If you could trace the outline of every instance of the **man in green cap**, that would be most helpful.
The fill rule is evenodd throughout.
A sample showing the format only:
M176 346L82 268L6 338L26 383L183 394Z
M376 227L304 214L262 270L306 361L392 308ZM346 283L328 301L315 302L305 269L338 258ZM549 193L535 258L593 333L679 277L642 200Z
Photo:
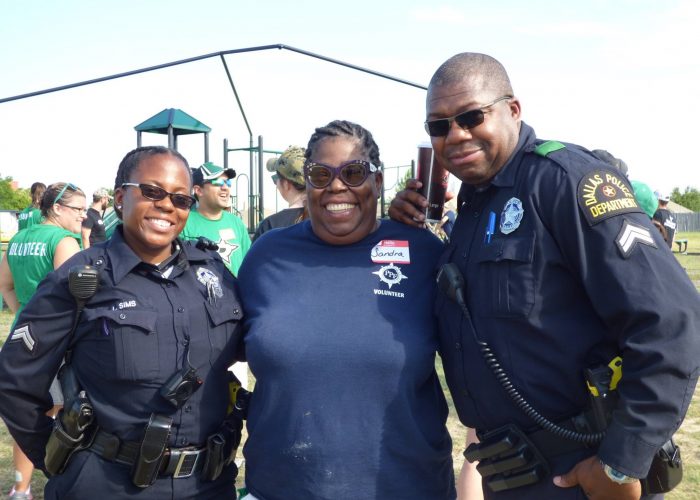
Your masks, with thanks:
M191 210L185 227L180 236L183 240L195 240L201 236L208 238L218 245L218 251L225 264L232 274L236 275L243 259L250 246L251 241L244 224L240 218L226 210L230 204L230 189L232 181L236 174L233 169L224 169L210 162L206 162L193 171L193 193L198 201L196 209Z
M288 204L287 208L264 219L259 225L253 237L253 242L262 234L271 229L285 227L298 223L306 218L306 192L303 171L305 159L305 149L297 146L289 146L279 157L268 160L266 167L268 171L273 172L272 178L280 194Z

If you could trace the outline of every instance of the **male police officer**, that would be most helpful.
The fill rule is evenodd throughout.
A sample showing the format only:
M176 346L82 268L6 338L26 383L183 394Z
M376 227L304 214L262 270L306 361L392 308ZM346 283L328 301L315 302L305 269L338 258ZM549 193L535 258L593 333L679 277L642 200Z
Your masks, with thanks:
M499 444L498 429L512 442L528 443L524 462L544 464L513 482L482 468L485 484L484 493L493 498L580 498L580 488L591 498L639 498L641 478L646 475L655 454L680 425L698 377L700 309L699 295L637 203L626 178L579 146L538 140L533 129L521 121L521 107L502 64L486 54L463 53L450 58L435 73L428 88L426 127L437 159L464 183L459 194L459 215L442 259L449 265L439 277L440 290L435 309L440 319L441 349L447 379L461 422L476 430L483 443ZM622 356L622 379L617 386L619 401L600 446L587 446L558 437L570 430L581 432L581 419L571 420L586 409L588 396L583 377L585 368L607 362L615 356ZM400 192L389 211L393 218L416 225L424 219L417 207L426 207L425 199L415 191ZM542 429L551 423L560 428L553 433ZM475 458L495 452L479 448Z

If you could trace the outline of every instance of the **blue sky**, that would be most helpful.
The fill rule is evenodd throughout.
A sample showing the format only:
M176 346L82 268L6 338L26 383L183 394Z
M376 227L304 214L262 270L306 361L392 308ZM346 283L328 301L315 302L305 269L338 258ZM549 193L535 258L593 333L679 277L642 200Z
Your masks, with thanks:
M505 64L523 108L523 117L542 138L579 143L591 149L603 148L628 162L631 177L663 190L691 185L700 189L700 171L693 156L700 105L695 95L700 85L700 59L694 50L699 44L700 6L696 1L592 0L585 2L531 1L357 1L353 2L213 1L25 1L0 0L0 98L218 51L282 43L424 84L443 60L461 51L487 52ZM89 193L100 186L111 187L119 160L136 145L134 126L165 108L180 108L211 127L210 160L221 164L224 137L232 147L246 147L249 139L220 61L216 58L151 73L37 97L0 104L0 175L14 177L24 188L35 182L73 181ZM233 55L226 58L255 137L263 135L266 149L283 149L290 144L305 145L314 128L334 119L348 119L364 125L375 135L385 165L407 165L416 153L416 145L424 140L424 91L373 77L285 50ZM203 161L202 138L191 136L180 139L180 149L194 166ZM248 158L242 153L232 153L229 159L239 173L248 173ZM146 134L144 144L164 144L163 136ZM264 180L266 200L273 200L274 188L268 179ZM239 195L245 199L246 189L241 185Z

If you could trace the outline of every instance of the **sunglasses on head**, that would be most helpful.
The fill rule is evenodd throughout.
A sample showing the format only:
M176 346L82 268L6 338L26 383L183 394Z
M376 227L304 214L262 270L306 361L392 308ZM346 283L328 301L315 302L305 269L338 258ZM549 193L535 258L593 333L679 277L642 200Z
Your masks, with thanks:
M219 177L211 180L206 181L206 183L212 184L214 186L220 187L226 185L227 187L231 187L232 185L232 179L228 178Z
M170 193L158 186L147 184L127 183L123 183L121 187L131 186L139 188L143 197L153 201L161 201L167 196L169 197L174 207L185 210L189 210L196 201L194 198L188 195L177 193Z
M350 160L336 167L317 162L307 161L304 167L304 176L311 186L315 188L324 188L331 184L331 183L336 176L340 178L343 183L351 187L356 187L364 183L370 174L378 171L378 167L368 161L360 160Z
M484 110L503 100L510 99L514 96L506 95L498 98L493 101L478 108L463 112L452 117L425 121L425 131L432 137L443 137L447 136L452 125L453 120L464 130L473 128L483 123L485 114Z
M54 203L58 203L68 188L69 188L73 191L77 191L78 187L71 183L66 183L55 198Z

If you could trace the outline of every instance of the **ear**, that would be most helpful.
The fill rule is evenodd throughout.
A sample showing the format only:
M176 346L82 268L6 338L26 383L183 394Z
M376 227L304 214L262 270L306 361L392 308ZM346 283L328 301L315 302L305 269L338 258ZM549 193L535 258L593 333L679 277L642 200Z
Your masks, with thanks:
M383 183L383 172L379 169L374 175L374 181L376 192L377 197L379 197L382 189Z
M201 185L194 185L192 191L193 193L198 199L201 198L203 190Z
M519 119L521 114L521 105L519 100L517 97L513 97L508 101L510 112L512 117L516 119Z
M122 217L121 213L122 209L124 203L123 202L125 194L125 189L120 187L114 191L113 206L120 220Z

